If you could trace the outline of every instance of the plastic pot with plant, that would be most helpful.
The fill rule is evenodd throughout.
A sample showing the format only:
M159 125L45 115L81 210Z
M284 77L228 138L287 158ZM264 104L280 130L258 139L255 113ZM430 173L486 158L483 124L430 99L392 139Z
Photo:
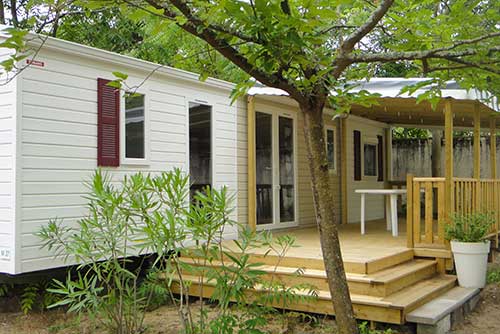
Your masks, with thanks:
M445 226L446 239L450 241L457 273L459 285L463 287L474 288L484 288L486 281L487 260L490 249L490 242L487 237L490 230L495 221L493 215L485 213L470 213L472 214L462 215L456 214L452 216L452 223Z

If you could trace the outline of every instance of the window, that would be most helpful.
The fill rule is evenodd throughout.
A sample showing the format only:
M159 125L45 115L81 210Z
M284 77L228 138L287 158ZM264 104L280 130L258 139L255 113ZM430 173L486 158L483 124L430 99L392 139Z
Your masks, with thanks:
M375 144L364 144L364 175L367 176L377 176L377 145Z
M212 106L189 102L189 163L191 187L191 199L197 191L201 191L212 183L212 157L211 122Z
M125 96L125 127L124 131L125 143L125 159L139 159L143 160L146 159L145 120L145 95L136 93Z
M326 152L327 156L328 168L331 171L335 171L336 167L335 150L335 132L333 128L327 128L326 131Z

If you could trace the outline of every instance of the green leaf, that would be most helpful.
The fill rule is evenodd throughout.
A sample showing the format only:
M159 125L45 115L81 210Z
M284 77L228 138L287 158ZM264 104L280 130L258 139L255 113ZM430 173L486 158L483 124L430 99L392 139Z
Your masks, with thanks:
M117 71L115 71L111 73L113 74L113 75L118 78L122 80L126 80L128 77L128 75Z

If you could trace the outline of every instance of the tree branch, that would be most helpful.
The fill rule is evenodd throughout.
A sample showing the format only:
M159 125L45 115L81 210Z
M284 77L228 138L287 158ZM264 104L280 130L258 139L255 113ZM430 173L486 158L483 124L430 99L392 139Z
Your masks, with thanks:
M211 30L229 35L240 39L249 43L262 44L262 41L252 36L246 35L239 31L234 30L224 26L218 25L204 21L199 18L191 11L186 3L182 1L174 1L180 3L178 4L186 8L191 14L191 22L197 26L211 29ZM158 4L155 0L145 0L150 4L157 9L168 9L167 5L162 5ZM186 15L172 0L171 2L174 6L179 9L184 16ZM125 2L130 3L129 1L125 0ZM176 13L171 12L175 16ZM145 9L140 7L138 8Z
M395 0L383 0L380 4L378 8L374 11L370 17L367 22L360 27L354 32L345 39L340 48L340 53L344 54L348 53L353 50L355 45L365 36L375 28L379 22L385 15Z
M224 39L217 36L216 31L212 26L206 25L193 14L187 3L181 0L171 0L170 3L187 19L187 23L181 24L177 23L178 26L187 32L205 41L222 55L227 58L248 74L257 80L266 85L277 88L282 89L287 92L298 101L304 101L305 97L300 92L297 88L279 73L275 74L268 74L258 69L251 64L246 57ZM169 7L157 3L153 0L147 0L148 3L157 9L163 10L165 16L170 19L176 20L178 14L173 11Z
M493 73L498 74L500 74L500 69L493 68L489 66L485 66L479 63L476 63L465 60L458 58L450 58L449 61L454 62L460 64L465 68L465 67L472 68L470 67L476 68Z
M426 73L428 73L440 71L446 71L461 70L473 67L476 68L491 72L493 73L500 74L500 70L493 69L489 67L479 65L475 64L470 64L472 65L461 65L451 66L435 67L431 67L427 69Z
M443 51L443 48L423 51L396 52L378 53L370 54L364 53L347 56L349 62L354 63L361 63L380 62L384 63L402 60L412 60L435 59L445 59L454 61L455 59L460 57L477 55L479 51L475 49L467 49L460 51ZM488 53L490 55L500 51L500 46L489 48Z

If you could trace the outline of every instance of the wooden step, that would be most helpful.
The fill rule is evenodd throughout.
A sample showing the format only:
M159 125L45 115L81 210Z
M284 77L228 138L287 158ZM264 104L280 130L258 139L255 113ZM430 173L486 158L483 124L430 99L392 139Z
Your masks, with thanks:
M414 253L412 249L403 249L392 254L367 261L363 260L353 259L348 257L344 259L344 266L346 273L361 274L370 274L412 260L414 256ZM273 255L251 254L250 258L250 262L255 263L260 263L271 266L275 266L278 265L283 267L302 268L320 270L324 270L324 264L323 260L318 258L296 257L286 256L281 258ZM184 256L187 257L195 258L197 256L187 251ZM242 254L236 253L230 253L234 256L239 256Z
M422 281L409 287L399 291L385 298L387 301L391 302L394 306L402 308L404 312L403 316L419 307L456 286L456 276L450 275L437 275L437 276Z
M411 286L385 297L378 297L351 293L351 297L355 314L358 319L370 320L396 324L400 324L404 323L406 314L452 288L456 283L456 276L437 275L416 283ZM292 310L334 315L335 313L331 302L330 293L321 289L318 293L318 298L313 300L308 300L286 305L275 304L274 307L290 309ZM184 279L190 281L189 294L195 296L211 297L214 291L214 287L215 283L205 279L201 279L197 276L184 275ZM255 287L247 291L248 299L257 298L258 294L266 292L260 287ZM178 286L174 285L173 290L178 292ZM297 291L296 294L305 294L305 292Z
M347 273L347 277L349 288L351 293L382 297L393 293L419 281L432 276L436 273L437 261L418 259L420 260L412 260L380 271L372 274L355 274ZM267 273L262 278L266 280L276 279L287 286L295 286L299 284L306 283L313 285L319 290L329 291L329 288L325 270L292 268L292 267L262 265L257 268ZM198 259L185 258L180 259L187 264L198 266L204 266ZM221 262L215 261L209 266L216 267L222 266ZM192 270L187 272L187 274L197 274Z

